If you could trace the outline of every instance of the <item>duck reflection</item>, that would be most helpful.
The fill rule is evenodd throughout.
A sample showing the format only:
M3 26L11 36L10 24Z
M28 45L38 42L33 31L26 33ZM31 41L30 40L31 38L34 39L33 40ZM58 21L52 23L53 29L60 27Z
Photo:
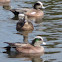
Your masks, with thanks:
M35 21L33 22L38 24L42 22L43 21L43 17L45 16L41 17L29 17L27 18L31 21Z
M18 32L15 34L23 35L23 39L24 43L28 43L28 37L29 33L32 33L32 29L31 31L26 31Z
M38 24L42 22L43 20L44 15L43 17L29 17L28 15L28 19L31 23L33 20L33 22ZM14 20L18 20L22 18L20 15L20 17L16 15L12 18Z
M44 53L36 54L30 54L18 53L12 51L12 52L7 50L6 52L2 52L8 54L8 56L6 57L11 58L24 58L23 62L24 61L29 61L29 60L33 62L43 62L43 59L39 57L43 56Z
M10 19L14 20L19 20L19 18L16 14L15 16Z
M44 16L40 17L42 16L38 17L27 16L27 17L30 22L34 21L33 22L38 24L42 22ZM16 16L20 19L23 17L19 15L20 16Z

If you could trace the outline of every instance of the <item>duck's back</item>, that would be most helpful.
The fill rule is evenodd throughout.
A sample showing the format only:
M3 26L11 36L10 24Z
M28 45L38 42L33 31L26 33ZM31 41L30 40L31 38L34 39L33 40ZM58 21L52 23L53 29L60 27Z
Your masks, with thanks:
M45 15L44 14L42 10L30 9L32 10L27 11L25 14L28 16L37 17Z
M25 53L30 53L28 54L33 53L43 53L44 52L44 48L42 47L35 47L29 44L27 46L21 47L16 47L16 49L18 52Z

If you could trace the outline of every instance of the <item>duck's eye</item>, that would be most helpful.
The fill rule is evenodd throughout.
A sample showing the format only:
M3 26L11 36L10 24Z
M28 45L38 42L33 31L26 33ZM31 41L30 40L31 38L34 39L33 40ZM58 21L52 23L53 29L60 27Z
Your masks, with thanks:
M40 38L39 40L41 40Z
M43 39L37 38L36 37L35 41L41 41Z

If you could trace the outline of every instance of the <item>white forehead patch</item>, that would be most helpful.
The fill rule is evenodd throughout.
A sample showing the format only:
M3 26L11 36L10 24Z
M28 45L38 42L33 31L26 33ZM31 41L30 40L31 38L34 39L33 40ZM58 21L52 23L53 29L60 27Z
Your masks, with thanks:
M38 38L42 39L43 42L43 38L41 36L37 36L34 38Z
M35 14L37 12L31 12L31 14Z
M42 2L38 1L36 2L39 3L42 5L43 5Z
M42 2L38 1L36 2L39 3L42 7L44 9L46 8L44 7Z

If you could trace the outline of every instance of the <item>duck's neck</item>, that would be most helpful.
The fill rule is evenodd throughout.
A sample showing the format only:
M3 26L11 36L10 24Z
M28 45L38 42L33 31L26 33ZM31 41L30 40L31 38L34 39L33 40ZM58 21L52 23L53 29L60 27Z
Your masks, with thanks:
M36 4L32 7L37 10L36 5Z
M33 8L37 10L39 10L34 6Z
M39 10L41 9L35 4L33 7L34 9Z

